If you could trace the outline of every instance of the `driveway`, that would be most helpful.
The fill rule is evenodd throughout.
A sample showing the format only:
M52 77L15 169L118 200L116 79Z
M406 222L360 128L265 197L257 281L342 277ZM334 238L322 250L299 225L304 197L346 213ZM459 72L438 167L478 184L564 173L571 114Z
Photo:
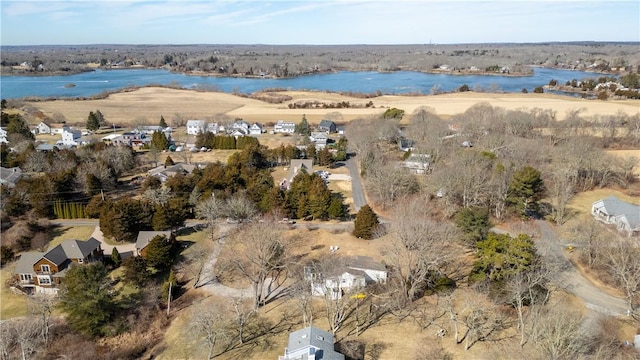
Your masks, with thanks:
M558 236L552 227L545 220L535 220L535 224L539 232L539 239L536 239L536 244L539 254L545 258L548 262L558 264L562 270L555 282L560 287L573 294L582 300L587 308L609 315L616 316L626 315L627 311L627 304L624 299L613 296L599 288L586 278L582 274L565 256L564 251L566 246ZM501 234L507 231L496 229L491 229Z
M367 204L365 193L361 181L359 171L355 162L352 155L345 162L345 164L349 170L351 179L352 187L352 192L353 202L356 212L360 210L360 208Z

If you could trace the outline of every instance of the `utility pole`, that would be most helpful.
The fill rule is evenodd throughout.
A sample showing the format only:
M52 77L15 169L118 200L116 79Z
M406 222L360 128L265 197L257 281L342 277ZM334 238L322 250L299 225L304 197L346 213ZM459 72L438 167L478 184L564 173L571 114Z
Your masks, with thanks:
M169 315L170 309L171 296L172 290L172 281L169 281L168 301L167 310L167 316Z

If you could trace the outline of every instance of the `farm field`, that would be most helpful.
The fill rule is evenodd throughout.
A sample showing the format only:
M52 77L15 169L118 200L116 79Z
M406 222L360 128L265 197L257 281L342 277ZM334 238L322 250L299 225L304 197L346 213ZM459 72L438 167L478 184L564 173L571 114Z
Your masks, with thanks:
M311 124L319 123L327 113L337 111L341 113L344 121L381 113L387 108L395 107L403 110L408 114L423 106L432 107L441 117L446 117L463 112L475 104L482 102L508 109L529 108L553 109L559 119L563 119L567 111L582 109L582 115L613 115L621 111L630 115L634 115L640 113L640 100L623 100L597 101L547 94L475 93L471 92L446 94L430 96L402 96L388 95L367 99L349 97L334 93L320 92L286 91L280 94L289 96L293 99L280 104L272 104L253 99L220 92L203 92L155 87L145 87L140 89L113 94L104 99L94 100L58 100L26 103L49 115L56 113L62 113L71 125L83 126L90 111L100 110L108 121L124 126L140 119L147 119L149 123L156 123L163 115L170 125L177 113L183 119L212 117L217 114L225 114L233 118L242 118L250 122L272 123L278 120L299 121L304 114ZM325 109L288 109L289 103L316 101L326 103L347 101L353 105L361 105L361 108ZM366 108L363 106L371 100L375 107Z

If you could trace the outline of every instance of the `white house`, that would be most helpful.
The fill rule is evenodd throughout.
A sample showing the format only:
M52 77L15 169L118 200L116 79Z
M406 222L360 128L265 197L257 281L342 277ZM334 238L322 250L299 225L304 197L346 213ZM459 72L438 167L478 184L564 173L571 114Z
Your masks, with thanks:
M38 124L37 129L39 130L37 130L39 134L50 134L52 135L59 134L61 135L64 131L69 129L69 128L66 124L58 123L54 123L49 120L43 120Z
M328 140L328 135L324 132L312 132L309 138L314 144L316 148L316 149L320 150L325 148L327 144Z
M216 122L212 123L208 123L206 127L206 131L214 134L218 134L220 132L224 132L224 126L218 126L220 125Z
M630 237L634 235L640 234L640 205L637 205L626 202L614 196L611 196L597 201L592 204L591 214L598 220L608 224L615 224L618 230L625 233Z
M249 134L252 135L259 135L263 133L263 127L262 125L258 123L254 123L249 129Z
M80 139L82 135L80 130L72 129L66 129L62 134L61 141L62 145L72 146L76 146L80 145L79 139Z
M296 124L292 122L286 122L282 120L278 120L274 127L274 133L287 133L292 134L295 132L295 128Z
M242 129L247 131L248 134L251 124L246 121L239 119L232 124L231 127L232 130L238 129Z
M278 357L278 360L344 360L346 356L334 350L335 346L334 336L330 333L312 326L289 333L288 343L283 355Z
M311 291L313 296L324 296L329 294L332 299L339 299L345 294L352 292L371 284L384 283L387 281L387 268L382 264L375 262L372 258L364 256L357 256L343 259L343 264L337 266L326 273L321 273L311 267L305 267L305 272L304 277L311 282Z
M346 294L361 288L364 288L366 284L366 277L364 271L352 269L344 268L330 274L325 274L313 273L309 270L305 269L306 278L311 281L311 292L313 296L324 296L329 295L331 299L339 299Z
M204 133L206 129L206 121L204 120L188 120L186 124L187 130L187 135L197 135L200 133Z

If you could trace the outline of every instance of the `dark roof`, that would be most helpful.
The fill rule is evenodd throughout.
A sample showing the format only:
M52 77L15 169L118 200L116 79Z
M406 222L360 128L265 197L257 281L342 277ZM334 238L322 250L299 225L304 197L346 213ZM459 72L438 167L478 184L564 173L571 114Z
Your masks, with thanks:
M67 240L63 241L60 245L63 249L67 257L71 259L85 258L95 250L99 248L101 244L99 241L92 237L86 241L72 240Z
M68 260L68 258L62 246L59 244L52 249L45 253L43 257L44 258L48 260L54 264L58 266L64 263L64 262Z
M319 125L319 127L326 127L328 128L332 126L335 126L335 123L333 121L329 120L322 120Z

